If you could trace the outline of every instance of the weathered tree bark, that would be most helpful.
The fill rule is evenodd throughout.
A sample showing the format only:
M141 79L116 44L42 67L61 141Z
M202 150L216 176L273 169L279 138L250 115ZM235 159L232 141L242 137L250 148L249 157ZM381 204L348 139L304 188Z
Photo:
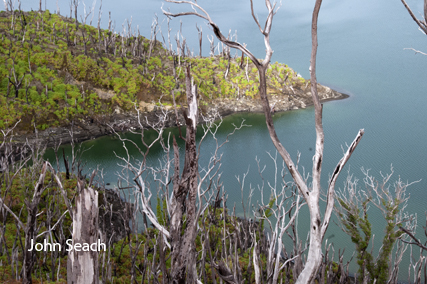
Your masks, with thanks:
M198 112L196 86L191 82L190 67L188 66L186 72L186 89L188 108L188 113L184 113L186 124L186 128L185 159L183 172L181 178L179 178L179 154L175 137L173 146L174 150L175 164L173 182L173 188L174 196L172 202L171 235L172 241L171 245L173 249L171 258L172 262L172 268L171 277L172 283L196 283L197 279L195 241L197 231L196 216L196 202L198 182L197 180L198 166L198 162L196 146L196 136ZM182 217L184 204L186 213L186 227L183 235L181 234L183 219Z
M72 242L73 246L77 244L81 244L85 243L90 244L98 243L98 193L91 186L85 186L84 180L78 180L78 189L79 193L76 199L76 203L73 214L73 227ZM96 245L96 250L83 251L71 250L68 255L67 272L67 282L71 284L84 284L99 283L98 249L102 249L100 246Z
M20 79L17 76L15 69L15 62L13 57L12 61L13 60L11 71L12 75L10 75L8 76L9 84L13 85L15 89L15 98L18 98L19 90L22 86L22 83L25 76L25 73Z

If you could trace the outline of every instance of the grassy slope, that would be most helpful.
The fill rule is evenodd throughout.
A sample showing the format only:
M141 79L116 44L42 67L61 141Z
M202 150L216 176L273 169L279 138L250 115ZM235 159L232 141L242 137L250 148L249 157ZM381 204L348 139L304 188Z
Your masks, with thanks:
M73 20L48 12L22 12L8 13L1 11L0 18L0 130L9 127L21 120L18 128L22 133L34 131L34 126L42 130L56 126L66 126L74 120L86 120L113 113L117 109L124 111L133 111L135 103L144 111L146 103L154 103L171 104L173 90L178 104L184 104L184 75L179 64L174 73L174 62L191 62L193 78L199 87L200 105L208 105L213 99L225 97L230 98L244 96L257 98L257 69L245 59L241 66L240 58L232 59L227 77L224 79L229 61L221 56L205 58L180 58L163 48L159 42L154 43L150 57L150 41L142 36L137 37L129 35L122 37L107 30L99 30L91 26L79 24L78 30ZM269 93L282 93L284 83L298 88L308 84L286 65L275 63L268 69L269 81ZM110 42L108 47L103 46L105 41ZM86 53L84 46L86 40Z

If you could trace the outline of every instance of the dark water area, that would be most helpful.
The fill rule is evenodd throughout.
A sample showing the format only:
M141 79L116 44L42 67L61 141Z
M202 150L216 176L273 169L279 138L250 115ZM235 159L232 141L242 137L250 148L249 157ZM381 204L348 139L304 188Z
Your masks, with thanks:
M420 32L400 1L378 0L374 1L324 0L319 17L319 42L317 72L318 82L351 95L345 100L327 102L324 107L325 148L322 183L327 185L328 175L342 156L341 146L351 143L360 128L365 128L365 135L336 184L341 188L348 170L359 179L363 178L360 168L370 169L373 175L380 177L380 173L388 173L392 164L395 180L399 176L406 181L422 180L408 188L410 199L407 211L418 215L419 224L424 224L427 198L426 184L427 178L427 127L425 111L427 104L427 82L426 75L427 57L404 48L412 48L427 52L427 36ZM249 169L246 185L254 187L261 182L255 160L256 156L266 167L264 179L272 179L273 165L267 153L276 154L268 134L262 114L238 114L224 119L223 125L217 135L220 141L224 140L233 123L238 124L244 119L252 127L245 127L230 138L230 142L223 149L222 181L229 196L228 205L236 203L237 209L241 201L241 195L236 175L241 175ZM311 17L314 1L283 1L280 9L275 16L271 37L271 44L274 51L273 60L285 63L308 79L311 43L310 30ZM262 37L251 17L249 1L240 0L232 1L201 1L197 2L206 9L224 32L237 33L238 41L246 43L248 48L261 59L265 50ZM314 118L313 107L307 109L275 114L274 120L279 137L294 159L301 153L300 166L310 173L315 144ZM108 11L112 11L112 16L116 24L116 29L119 33L123 22L131 17L134 29L138 24L142 34L149 37L151 22L156 12L161 23L164 36L167 40L166 18L161 13L161 5L174 11L185 11L187 7L155 0L133 1L120 2L114 1L103 1L102 25L106 27L108 23ZM116 137L105 137L83 143L84 147L94 146L84 155L88 167L94 168L98 166L104 169L106 180L113 185L117 180L116 174L118 161L113 152L123 155L122 144ZM183 33L194 53L198 54L196 22L202 27L204 36L203 54L208 55L209 47L206 35L211 33L209 27L201 20L194 17L171 19L172 35L176 34L182 19ZM337 248L346 248L349 257L354 247L349 238L335 224L331 224L326 234ZM370 216L376 236L375 250L379 249L384 227L384 221L379 212L372 208ZM214 146L213 139L207 139L202 147L201 164L206 163ZM264 1L256 1L255 8L261 21L265 18ZM422 1L408 1L417 16L423 13ZM163 152L159 147L152 151L148 162L155 164ZM401 271L401 279L406 279L409 256L405 256ZM59 1L61 14L68 15L70 10L67 1ZM24 9L39 8L35 1L22 1ZM301 238L305 239L304 211L300 217ZM53 13L56 9L56 0L47 1L47 7ZM99 1L96 5L94 23L98 14ZM259 198L259 194L253 196L253 201ZM79 9L84 10L81 3Z

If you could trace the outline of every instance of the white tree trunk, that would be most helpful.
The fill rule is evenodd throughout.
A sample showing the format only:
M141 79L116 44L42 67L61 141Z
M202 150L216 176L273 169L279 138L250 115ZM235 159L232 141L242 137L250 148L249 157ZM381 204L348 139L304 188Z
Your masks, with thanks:
M307 262L306 262L303 270L297 279L296 284L307 284L312 282L316 276L318 270L320 266L322 259L322 249L321 249L323 237L321 233L320 227L321 223L320 214L318 203L318 199L315 197L311 199L312 202L308 204L310 213L310 232L309 251L307 257Z
M76 205L73 214L73 237L72 242L73 246L79 243L81 244L85 243L89 244L98 243L98 193L93 188L84 186L84 182L79 179L78 184L79 195L76 198ZM71 250L68 255L67 272L67 283L80 284L98 284L99 282L98 251L83 251Z

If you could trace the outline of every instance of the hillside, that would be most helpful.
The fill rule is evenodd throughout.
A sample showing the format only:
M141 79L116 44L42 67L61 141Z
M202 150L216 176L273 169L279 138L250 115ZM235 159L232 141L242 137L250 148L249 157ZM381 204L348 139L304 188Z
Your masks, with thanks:
M239 111L261 111L257 87L258 77L256 68L245 58L232 58L229 51L223 49L220 55L203 58L189 56L183 47L181 54L165 49L160 41L146 39L139 34L127 32L115 33L110 26L107 31L48 12L2 12L0 14L0 33L2 39L0 43L0 129L10 128L19 121L16 129L21 138L36 133L48 135L64 133L71 124L83 129L80 139L87 139L108 133L111 125L121 131L137 126L134 119L137 108L146 115L153 115L161 104L167 109L171 110L174 94L178 107L185 106L183 64L191 64L192 77L198 86L200 107L203 113L216 109L223 115ZM268 70L268 91L276 110L285 110L303 108L312 103L309 83L288 66L275 62ZM328 88L319 85L321 99L338 99L344 96Z

